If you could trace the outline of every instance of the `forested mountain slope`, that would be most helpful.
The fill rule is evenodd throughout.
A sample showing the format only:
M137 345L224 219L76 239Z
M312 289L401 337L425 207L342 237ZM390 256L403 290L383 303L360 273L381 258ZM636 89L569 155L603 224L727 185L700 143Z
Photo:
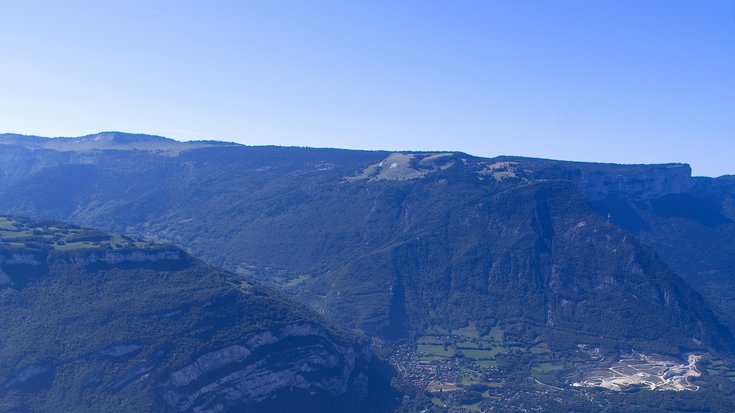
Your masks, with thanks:
M651 235L636 237L615 212L608 217L603 203L620 192L653 200L690 190L688 169L681 165L645 166L597 165L507 157L484 159L460 153L370 152L323 149L229 146L218 144L193 144L153 138L110 133L53 143L35 138L27 145L22 137L0 137L0 211L57 219L177 243L209 261L281 288L339 323L389 338L407 337L433 327L458 328L471 321L485 331L498 324L519 337L549 336L558 346L573 346L583 340L614 347L629 345L671 352L687 349L732 348L732 336L709 309L707 302L640 241L655 240ZM97 147L88 142L102 139L127 142ZM707 295L706 300L718 304L718 297ZM157 143L155 148L145 147L149 139Z
M178 248L153 244L51 221L36 221L15 217L0 217L0 412L146 412L311 411L316 412L379 411L393 402L386 380L366 343L348 332L327 325L320 316L276 292L255 283L233 284L226 273L194 258Z

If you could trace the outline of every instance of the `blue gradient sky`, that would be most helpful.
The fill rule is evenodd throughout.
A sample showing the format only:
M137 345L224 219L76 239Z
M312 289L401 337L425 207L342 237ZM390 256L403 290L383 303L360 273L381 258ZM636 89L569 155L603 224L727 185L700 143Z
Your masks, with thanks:
M735 174L735 0L676 1L622 0L548 1L304 1L36 1L3 1L0 13L0 131L53 136L75 136L105 130L153 133L180 139L221 139L245 143L374 149L457 150L484 156L507 154L578 160L638 163L679 161L691 163L696 175Z

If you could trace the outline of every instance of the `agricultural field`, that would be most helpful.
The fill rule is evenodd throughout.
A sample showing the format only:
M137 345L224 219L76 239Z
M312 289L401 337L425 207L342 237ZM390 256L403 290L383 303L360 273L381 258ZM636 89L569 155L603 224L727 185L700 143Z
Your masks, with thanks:
M550 358L551 349L545 342L521 343L509 340L504 329L497 326L482 334L473 323L467 326L450 331L435 327L429 329L413 343L400 346L390 358L404 384L412 386L432 395L431 402L436 407L454 406L452 411L465 412L480 412L485 404L502 400L502 395L505 390L507 374L498 366L515 363L519 359L530 360L530 367L528 373L538 380L548 378L548 374L554 374L565 368L565 364Z
M435 328L417 339L417 345L416 350L420 359L426 362L452 358L461 358L478 368L484 368L495 367L499 358L522 354L529 354L536 357L538 364L534 370L541 372L557 371L562 369L563 365L545 359L543 356L552 352L547 343L539 342L530 344L524 343L511 342L505 339L505 333L502 327L495 327L485 335L481 335L473 323L465 327L448 332Z
M429 329L412 343L401 344L390 358L404 388L413 388L415 397L406 402L420 411L431 406L445 412L462 413L489 411L504 411L511 404L534 399L544 406L574 399L582 411L593 411L607 403L621 403L624 397L636 397L646 401L655 394L670 397L673 403L680 403L681 397L708 400L712 386L705 383L714 379L723 384L735 383L735 364L708 354L693 354L676 357L632 352L618 356L589 345L579 344L576 351L557 351L541 340L529 343L520 342L512 331L499 327L483 333L470 325L456 330Z

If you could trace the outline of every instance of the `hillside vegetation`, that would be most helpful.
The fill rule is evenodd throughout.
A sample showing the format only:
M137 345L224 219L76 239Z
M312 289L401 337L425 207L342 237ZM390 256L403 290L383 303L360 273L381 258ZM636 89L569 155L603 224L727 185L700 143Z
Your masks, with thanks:
M371 335L377 352L399 371L394 387L404 393L401 411L442 411L456 405L461 412L488 410L598 411L603 408L623 411L696 410L713 407L712 394L732 392L735 313L735 273L735 182L731 177L695 178L685 164L643 165L594 164L514 157L480 158L457 152L395 152L246 146L213 142L182 143L160 137L107 133L59 140L11 135L0 136L0 212L63 220L148 241L135 247L157 249L159 243L172 243L212 264L224 267L223 282L248 291L262 284L286 293L334 323ZM663 387L689 389L683 394L631 394L640 388L619 393L571 384L596 381L578 377L581 371L603 372L638 356L659 362L646 373L660 371L660 366L683 366L690 356L709 367L701 376L686 375L687 384ZM98 247L93 243L68 238L54 243L53 254ZM129 248L125 237L118 237L108 248Z
M141 412L145 411L216 412L244 409L254 411L295 408L308 411L357 411L385 379L371 370L375 367L368 348L352 335L326 325L322 317L258 284L242 282L235 286L224 273L175 248L148 243L56 222L40 222L14 217L0 217L0 359L0 412L71 412L92 411Z

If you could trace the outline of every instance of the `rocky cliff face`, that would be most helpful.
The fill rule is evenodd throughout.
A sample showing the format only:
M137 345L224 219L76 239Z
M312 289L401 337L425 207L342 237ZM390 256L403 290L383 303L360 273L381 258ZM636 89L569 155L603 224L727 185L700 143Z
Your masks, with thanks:
M594 201L606 198L611 195L624 193L633 195L642 199L651 199L670 194L676 194L688 191L694 184L691 174L691 167L686 164L626 165L597 163L569 162L531 158L509 157L495 158L490 168L499 171L511 171L513 175L518 175L529 180L550 179L562 179L574 182L590 201Z
M336 320L377 334L399 337L411 331L423 331L438 325L447 329L460 328L470 321L483 330L500 324L509 330L521 325L529 336L551 334L554 343L605 340L669 352L678 352L677 348L732 347L733 339L729 332L721 327L702 299L647 248L596 213L573 183L553 180L524 183L492 194L456 181L455 186L438 180L418 183L404 193L399 204L380 206L393 211L385 215L395 218L386 229L395 237L366 254L307 286L299 295ZM441 193L441 199L428 197L427 193ZM372 187L373 196L381 189Z
M597 168L591 164L579 169L581 173L579 179L575 181L583 192L592 200L603 199L611 194L620 193L631 193L638 197L645 199L651 199L670 194L676 194L684 192L692 187L691 170L690 165L678 164L658 165L640 167L633 167L628 169L614 168L610 171L605 166Z
M203 354L191 363L171 373L161 385L165 402L172 410L182 412L219 412L238 405L256 404L272 397L280 392L306 391L336 397L349 393L358 398L366 398L368 393L366 364L371 359L366 347L359 348L342 345L334 341L324 329L312 324L291 324L279 330L261 332L238 344Z

